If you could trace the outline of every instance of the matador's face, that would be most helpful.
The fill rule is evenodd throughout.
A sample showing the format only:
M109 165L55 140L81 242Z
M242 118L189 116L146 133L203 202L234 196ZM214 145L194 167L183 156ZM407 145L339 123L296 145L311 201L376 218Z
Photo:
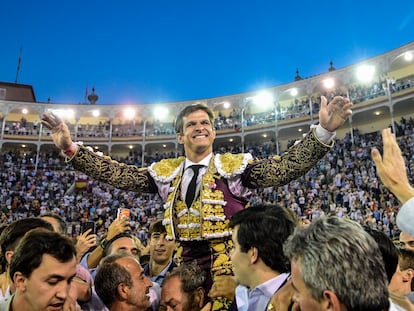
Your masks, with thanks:
M178 134L177 136L179 143L184 145L184 147L187 157L193 153L199 154L204 153L211 153L213 144L216 134L208 115L204 110L198 110L191 113L183 118L183 127L182 134Z

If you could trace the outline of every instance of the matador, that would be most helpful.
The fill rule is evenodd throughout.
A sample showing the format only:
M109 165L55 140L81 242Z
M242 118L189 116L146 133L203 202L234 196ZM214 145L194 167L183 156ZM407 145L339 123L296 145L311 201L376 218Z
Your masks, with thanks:
M195 260L207 272L205 291L209 291L216 276L232 274L232 266L229 256L231 246L231 232L227 224L233 214L247 206L253 189L282 186L303 175L317 163L332 147L335 132L352 113L351 108L352 104L348 99L336 96L328 104L325 97L321 98L322 105L319 114L319 124L311 129L305 137L282 154L263 159L254 159L250 153L234 154L213 154L213 144L216 134L214 127L214 114L207 105L198 104L185 107L176 117L175 130L178 142L184 146L185 157L165 159L142 168L117 162L108 157L97 154L91 149L72 141L68 128L62 120L53 114L44 114L42 122L51 131L55 144L64 154L75 169L83 172L91 177L123 190L145 193L158 193L164 202L164 223L169 237L178 241L182 249L181 258L183 262L191 262ZM186 203L187 191L195 170L191 169L194 164L199 166L194 199L191 204ZM213 300L212 310L226 310L231 302L221 297Z

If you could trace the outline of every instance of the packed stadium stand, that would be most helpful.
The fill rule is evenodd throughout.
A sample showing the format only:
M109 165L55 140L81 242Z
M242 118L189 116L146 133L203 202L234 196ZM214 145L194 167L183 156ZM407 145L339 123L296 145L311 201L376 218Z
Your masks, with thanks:
M370 147L381 145L379 131L389 125L398 136L410 173L414 166L414 41L382 55L336 70L331 63L326 72L302 79L298 72L293 82L254 92L181 102L157 104L137 103L133 105L110 104L100 105L98 93L92 93L88 103L71 103L37 102L33 86L0 82L0 115L1 119L0 154L0 185L1 223L6 224L18 218L50 212L60 214L70 224L68 234L78 235L80 222L93 219L102 234L111 221L117 208L123 206L131 209L132 223L136 235L145 243L149 223L162 216L162 205L158 196L124 192L95 181L73 170L58 153L47 129L43 128L40 121L43 113L50 110L64 118L72 133L74 141L79 141L119 161L138 166L146 166L157 160L182 155L183 151L176 140L173 127L175 112L192 103L205 103L214 110L217 135L214 148L219 152L250 152L255 157L266 157L281 153L310 129L311 125L317 123L321 95L331 98L336 95L348 96L354 104L352 118L338 131L335 147L304 177L278 189L269 188L258 192L252 198L251 205L266 201L290 207L304 221L326 214L335 214L368 224L385 231L392 237L399 233L394 222L400 203L378 181L370 154Z

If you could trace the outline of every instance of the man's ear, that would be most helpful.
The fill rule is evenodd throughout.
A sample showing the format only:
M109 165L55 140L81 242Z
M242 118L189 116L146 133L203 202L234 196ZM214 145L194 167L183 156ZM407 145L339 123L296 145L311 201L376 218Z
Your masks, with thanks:
M117 287L117 294L120 300L127 300L129 292L129 287L124 283L120 283Z
M199 288L195 289L193 294L194 296L194 305L201 309L204 305L204 298L205 290L201 287L197 287Z
M14 251L10 250L8 251L6 251L5 256L7 263L10 264L12 257L14 253Z
M334 311L340 311L341 309L341 303L335 293L329 290L325 290L323 294L323 298L321 300L321 310Z
M411 268L409 268L404 271L402 271L402 280L405 282L411 282L412 278L413 280L414 274L414 270Z
M28 278L24 276L21 272L16 272L13 277L13 281L16 288L17 289L21 292L25 292L27 287L27 282Z
M256 247L252 247L247 251L249 252L247 252L250 257L250 263L252 263L252 264L258 261L259 259L258 249Z
M177 133L176 135L178 143L180 144L184 144L184 138L182 134L181 133Z

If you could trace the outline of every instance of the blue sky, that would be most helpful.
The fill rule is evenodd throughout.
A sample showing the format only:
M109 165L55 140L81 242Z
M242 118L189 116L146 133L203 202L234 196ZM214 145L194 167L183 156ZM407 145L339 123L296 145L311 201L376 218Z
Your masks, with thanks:
M0 24L2 31L2 43L0 47L0 81L15 82L20 47L23 53L17 82L33 85L37 101L45 102L49 97L53 103L78 103L84 101L86 84L90 92L93 86L100 97L97 104L154 103L199 99L234 94L291 82L298 67L302 77L309 77L328 71L330 59L338 69L361 60L378 55L414 40L414 1L337 1L217 0L158 0L80 1L25 0L21 1L2 1Z

